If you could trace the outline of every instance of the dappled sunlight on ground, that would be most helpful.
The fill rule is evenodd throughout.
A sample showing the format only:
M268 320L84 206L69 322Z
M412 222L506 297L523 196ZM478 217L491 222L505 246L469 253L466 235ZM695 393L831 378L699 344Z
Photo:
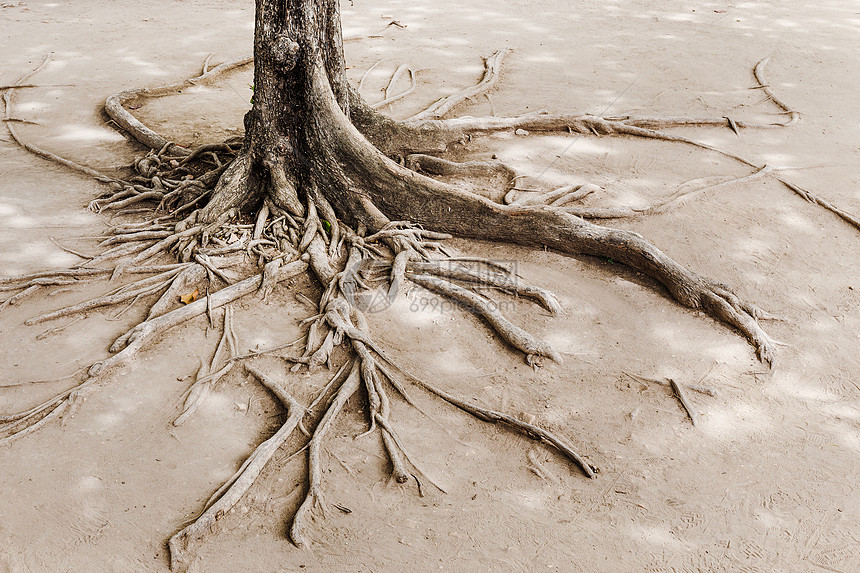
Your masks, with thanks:
M771 378L771 384L765 392L776 399L789 398L811 403L818 407L824 404L841 402L845 399L840 390L834 387L831 380L820 380L813 374L806 374L788 371L783 371L778 369ZM811 372L815 371L815 360L805 359L805 365Z
M561 329L556 328L549 329L543 337L550 345L563 355L569 356L573 356L575 361L578 357L589 356L598 356L598 351L589 343L588 339L579 334L579 336L567 329Z
M545 492L538 490L520 490L512 492L500 492L497 497L503 502L525 511L539 511L548 512L552 506L548 502L548 496Z
M97 434L114 431L127 422L129 416L114 412L107 412L98 414L93 417L91 426Z
M22 274L23 269L31 267L31 261L40 261L42 265L51 268L62 268L81 263L81 258L69 253L61 251L53 245L39 242L19 242L15 252L4 252L0 257L0 262L4 268L4 275L7 271L10 275ZM33 226L28 224L27 227Z
M464 354L463 350L459 348L447 349L441 352L435 354L436 361L436 365L440 372L444 374L453 374L471 372L471 366L472 358Z
M60 133L54 138L63 141L70 141L91 143L106 142L120 142L126 140L123 136L115 131L103 128L95 128L88 126L76 124L59 126Z
M822 408L826 413L833 416L838 419L847 419L847 423L855 423L860 422L860 404L842 403L834 403L826 405Z
M634 540L646 543L651 546L657 551L662 550L689 551L689 546L674 535L672 531L664 526L639 524L635 524L627 526L627 534Z
M834 444L854 451L855 455L860 454L860 428L858 430L856 420L852 423L846 422L841 422L834 424L833 432L838 443Z
M128 56L122 59L127 63L139 68L147 75L158 77L163 77L168 75L167 71L160 68L154 63L150 61L143 60L136 56Z
M38 114L52 109L52 105L47 103L36 101L28 101L28 102L16 105L16 109L20 112Z
M702 431L707 435L714 438L729 441L741 440L760 432L773 432L775 421L770 417L765 409L741 400L734 404L728 405L722 408L716 407L711 407L707 415L703 418Z
M417 326L437 323L441 315L440 303L441 299L429 292L414 290L408 296L400 295L391 303L390 314L396 321L412 326Z
M788 207L784 207L780 209L780 220L786 225L791 228L796 232L801 232L808 235L815 232L814 224L797 211Z

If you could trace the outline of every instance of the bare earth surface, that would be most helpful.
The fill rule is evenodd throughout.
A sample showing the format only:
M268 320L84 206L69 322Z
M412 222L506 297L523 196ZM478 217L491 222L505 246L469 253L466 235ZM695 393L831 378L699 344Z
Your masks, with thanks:
M284 451L200 551L191 571L744 571L860 571L860 271L860 233L769 178L702 194L664 214L622 222L692 269L733 286L741 296L786 319L765 327L782 345L772 371L759 364L747 342L727 327L675 304L650 282L610 262L475 242L451 241L460 251L517 263L521 276L556 292L565 313L554 318L522 300L507 310L514 320L555 345L566 361L533 371L473 317L415 294L370 317L377 339L401 363L453 393L547 425L569 439L601 473L592 482L550 449L476 421L414 388L411 392L428 417L398 401L391 416L419 465L447 492L392 483L377 438L352 439L365 429L358 401L353 403L326 447L325 518L313 521L311 549L299 551L284 535L305 486L304 459ZM776 107L752 87L755 62L773 54L768 73L774 91L803 115L794 128L733 133L729 128L676 130L761 163L794 168L780 174L854 214L860 214L860 5L842 1L695 2L433 1L356 0L343 6L345 35L374 36L346 43L353 81L381 59L362 91L373 102L398 64L419 70L416 93L388 111L402 118L481 77L481 57L505 47L514 48L497 89L456 113L512 115L540 109L611 114L700 115L774 122ZM71 415L0 450L0 571L166 571L166 539L199 514L206 500L281 420L281 408L237 368L189 423L171 426L200 358L208 361L219 337L201 318L175 330L88 395ZM80 2L24 0L0 3L0 85L13 83L52 53L53 61L31 81L47 87L17 91L14 116L39 123L17 126L24 137L56 153L104 169L128 163L141 149L105 123L100 104L118 90L164 84L197 74L208 53L216 64L250 52L254 3L216 0ZM474 141L468 151L477 158L498 154L546 187L580 180L605 187L592 205L645 205L693 178L750 173L738 163L690 146L625 138L509 135ZM8 276L80 263L49 240L94 253L97 240L111 219L85 209L102 186L25 152L3 130L0 139L0 275ZM62 377L105 356L110 342L146 312L137 306L117 318L117 309L27 327L26 318L93 296L106 287L99 283L5 308L0 319L0 415L39 403L67 382L15 386L21 382ZM218 140L236 132L250 97L248 70L227 77L216 86L150 102L135 113L184 145ZM268 306L251 297L236 304L236 331L244 349L294 340L308 311L283 284ZM667 386L635 381L625 373L711 387L717 395L690 393L702 423L694 429ZM292 375L287 384L304 401L326 382L324 373ZM268 357L259 366L281 377L284 363ZM293 285L309 292L316 287L303 277ZM407 26L386 28L392 17Z

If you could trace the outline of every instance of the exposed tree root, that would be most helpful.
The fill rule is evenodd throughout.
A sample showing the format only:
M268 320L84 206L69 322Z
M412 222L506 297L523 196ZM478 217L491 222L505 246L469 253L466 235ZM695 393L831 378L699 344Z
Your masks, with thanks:
M636 208L628 207L598 208L571 205L602 188L590 184L565 186L546 192L535 192L528 190L513 189L503 198L506 204L519 206L542 205L557 207L568 213L586 219L619 219L659 213L679 204L707 191L712 191L725 187L753 181L762 178L775 170L766 166L749 175L738 177L721 177L718 183L697 185L692 182L680 186L669 196L647 207Z
M553 293L542 288L531 285L509 273L496 270L478 272L452 258L440 262L431 262L409 261L406 268L413 273L424 273L484 286L490 286L515 295L533 299L553 314L557 314L563 312L561 306ZM485 261L478 260L470 262L482 263ZM463 261L467 263L471 261Z
M305 409L285 390L277 383L252 366L246 364L246 369L284 405L288 414L287 420L274 435L259 445L234 475L212 496L203 514L192 523L171 537L169 541L171 568L174 572L184 570L190 565L193 546L215 530L218 521L228 513L248 490L277 451L295 430L305 413Z
M346 84L337 4L331 0L289 0L285 3L258 1L254 103L245 120L245 139L188 150L144 126L125 106L141 98L165 96L251 62L250 57L210 68L208 57L199 77L159 88L126 90L110 97L105 106L112 119L151 151L134 162L132 176L120 181L23 144L6 121L15 140L33 152L108 183L108 189L90 204L92 210L128 213L131 207L150 209L152 220L115 226L100 244L104 251L76 268L0 280L0 290L13 293L3 304L13 304L48 287L138 273L150 275L91 300L33 318L29 324L153 297L146 319L115 340L109 357L87 368L71 388L26 411L0 417L0 445L25 435L66 413L72 402L168 329L205 313L214 326L213 311L251 293L267 301L278 284L309 269L323 289L319 300L305 300L313 307L302 340L240 355L229 305L224 311L221 337L208 366L202 364L175 425L186 422L221 378L239 362L298 345L285 359L311 372L333 365L335 349L344 345L350 354L307 410L270 376L247 362L244 368L277 397L288 411L287 421L272 437L262 443L208 502L199 518L170 538L171 566L177 572L189 567L194 549L241 498L297 427L308 436L308 488L288 531L297 547L308 544L311 516L323 506L324 441L348 400L359 392L367 405L367 435L378 435L395 483L431 481L408 453L391 420L391 390L415 407L395 371L444 401L484 421L502 425L554 447L591 478L598 471L572 448L565 438L529 422L463 400L405 371L374 341L364 313L388 306L411 283L432 291L478 317L537 368L541 356L560 363L561 355L545 342L512 323L478 288L496 289L506 295L528 298L555 314L563 309L552 293L522 281L503 266L488 260L451 256L440 243L452 235L489 239L612 259L652 278L683 306L701 310L746 336L763 362L772 363L775 346L757 321L769 316L721 284L686 269L636 233L594 225L583 218L617 218L657 212L701 192L766 175L773 170L711 146L658 130L676 126L727 127L735 130L790 126L800 117L773 94L764 75L765 59L755 67L758 85L789 119L764 126L731 119L531 114L516 118L442 118L460 104L496 86L506 50L488 57L480 83L443 99L408 120L397 122L372 110L409 94L415 88L415 72L401 66L392 77L382 102L370 107ZM598 188L586 184L532 193L513 186L518 175L501 161L456 163L427 154L477 135L518 129L600 135L625 135L693 145L735 159L756 170L751 175L699 187L685 187L647 209L586 209L574 204ZM507 205L421 174L504 179ZM780 179L802 197L833 211L860 228L850 215ZM671 384L695 425L695 415L679 384ZM408 73L411 86L398 94L394 89ZM5 91L6 119L12 119L10 91ZM292 38L287 30L310 30L309 37ZM176 264L154 264L169 256ZM208 294L194 301L193 292Z
M522 329L509 322L498 310L493 302L477 294L442 279L425 275L411 274L410 280L428 289L445 295L468 307L489 323L502 338L513 346L526 354L528 363L532 364L536 357L543 356L560 363L562 359L560 354L547 344L537 339Z
M167 151L172 154L184 157L190 155L191 151L175 144L153 131L138 120L124 107L138 99L168 96L196 85L203 85L216 79L226 72L246 65L253 62L253 57L244 57L230 62L226 62L210 70L208 68L208 60L204 65L204 70L202 74L194 78L155 88L140 88L122 91L110 96L105 102L105 111L119 126L131 134L149 149Z
M767 124L750 123L725 117L721 118L623 116L603 117L588 115L534 113L512 118L486 117L481 118L467 117L452 119L440 119L463 101L486 92L494 84L503 55L498 52L487 61L484 79L475 86L450 99L444 98L423 112L395 126L388 126L383 132L395 132L400 137L381 145L374 141L380 148L401 153L407 152L417 143L431 150L444 151L450 144L465 141L471 136L506 131L558 131L598 136L611 135L626 135L687 144L715 152L738 161L757 170L750 177L757 177L772 171L767 165L759 165L737 155L691 139L665 133L658 130L676 127L728 127L732 129L761 129L790 127L799 120L800 114L777 97L768 84L765 68L771 57L764 58L755 65L754 75L757 82L756 89L761 89L788 119ZM576 216L601 219L620 218L656 212L667 204L658 204L649 209L640 210L629 208L603 209L569 209ZM806 200L832 212L856 228L860 229L858 218L782 178L777 178L781 183ZM451 103L437 109L436 105L443 101ZM749 180L744 177L735 182Z
M137 297L156 293L167 288L175 277L179 274L182 268L170 270L119 288L98 298L45 314L27 320L26 324L30 325L90 310L104 306L115 305Z
M312 509L321 504L322 488L322 473L320 456L323 438L349 398L358 390L361 384L360 367L355 363L346 379L337 392L333 401L314 431L308 449L308 472L309 488L304 500L295 514L289 533L291 539L296 546L301 547L305 544L306 519Z
M106 378L108 374L131 358L149 342L171 328L214 309L218 308L255 291L261 285L262 275L256 275L215 292L209 296L162 315L142 322L118 338L111 347L112 356L89 367L84 375L84 379L71 389L62 392L41 404L27 411L0 417L0 445L24 436L39 428L49 421L57 418L69 407L70 403L82 394L83 390ZM280 281L286 280L307 270L307 264L301 261L296 261L281 268L278 275Z
M841 218L856 228L860 230L860 219L835 206L828 202L814 195L808 191L792 183L779 179L782 183L802 198L811 203L822 207L836 214Z
M182 412L173 422L173 426L180 426L191 416L192 416L210 393L219 380L231 370L236 363L231 359L238 354L238 345L232 324L232 310L230 306L226 306L224 312L222 336L217 346L207 372L202 365L198 372L194 383L187 392Z
M406 157L406 164L410 169L427 173L432 175L455 176L466 176L487 178L495 176L501 176L507 178L507 182L511 182L516 178L517 174L512 168L497 160L491 161L477 161L455 162L442 158L424 154L411 154Z
M400 65L395 71L390 80L388 85L385 90L383 100L370 106L374 109L381 109L409 95L415 90L416 84L416 74L412 69L404 65ZM394 94L390 93L393 87L401 77L408 73L410 81L410 87L398 93Z
M105 183L117 181L117 180L96 170L56 155L22 139L12 124L18 120L13 117L13 98L14 90L25 85L26 80L40 71L52 59L49 53L41 63L34 69L20 78L14 85L5 87L2 91L5 108L4 124L15 142L28 151L34 154Z
M454 94L442 98L423 111L411 117L408 121L418 121L442 118L457 106L470 99L487 92L495 86L500 75L502 62L511 51L506 49L496 52L485 60L485 69L483 77L478 84Z
M562 439L550 432L532 424L503 413L485 408L472 403L468 403L428 383L410 375L411 379L423 388L455 406L487 422L507 425L519 432L535 439L543 441L552 445L577 465L587 477L592 478L596 477L597 468L588 463L568 444Z

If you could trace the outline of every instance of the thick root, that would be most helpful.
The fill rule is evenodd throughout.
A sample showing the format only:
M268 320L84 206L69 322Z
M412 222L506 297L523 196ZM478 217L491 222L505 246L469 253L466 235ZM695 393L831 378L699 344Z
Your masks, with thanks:
M308 449L308 461L309 487L304 500L295 514L289 530L290 539L298 547L303 547L307 544L306 535L306 522L312 509L321 504L322 486L321 452L323 439L347 401L361 387L361 380L360 367L355 363L349 375L340 387L332 403L326 411L313 433Z
M482 272L476 271L454 261L449 262L444 259L439 261L425 262L412 261L406 264L409 271L414 273L425 274L468 282L476 285L493 287L507 292L516 296L522 296L533 299L553 314L561 313L562 309L555 295L545 289L525 283L522 279L496 271Z
M119 288L112 292L92 300L80 303L72 306L35 317L26 321L25 324L30 325L90 310L101 307L115 305L139 297L154 294L168 287L176 276L180 273L182 268L169 270L165 272Z
M667 256L636 233L594 225L554 207L524 207L501 205L483 197L423 176L392 161L372 146L346 118L331 99L321 98L315 101L323 106L317 112L323 117L328 117L340 135L330 148L335 163L353 166L352 179L371 196L374 203L392 220L409 220L424 228L462 236L550 248L564 253L591 255L614 260L650 276L665 286L674 298L684 306L704 310L715 318L733 325L748 338L763 361L770 363L773 358L773 348L753 317L740 305L740 311L729 312L714 302L713 282L696 275ZM323 73L315 73L313 77L321 94L328 90ZM535 349L535 355L551 356L552 351L524 341L522 346ZM487 305L475 304L477 309Z
M485 68L483 77L476 85L440 99L425 110L411 117L408 121L418 121L442 118L457 106L470 99L487 92L495 86L500 75L503 60L511 51L506 49L496 52L484 61Z
M218 520L229 512L253 484L266 465L299 424L306 410L283 388L260 371L250 365L245 368L277 397L287 410L288 418L276 433L258 446L232 478L225 483L214 495L203 514L192 523L171 537L169 542L171 570L177 573L184 572L191 563L191 552L194 546L216 530Z
M516 171L499 160L456 162L442 158L423 154L411 154L406 157L406 166L416 171L422 171L432 175L451 176L463 176L485 178L500 176L506 179L506 182L512 182L517 176Z
M148 320L158 317L166 313L179 302L181 296L192 291L191 287L200 284L206 277L206 271L202 265L196 264L186 266L175 278L167 289L158 300L150 309L147 319Z
M192 151L176 145L147 127L133 116L124 106L135 100L146 98L161 97L174 94L184 89L207 83L212 81L229 71L253 62L253 57L246 57L233 61L224 63L194 78L173 84L155 88L141 88L123 91L110 96L105 103L105 110L113 121L150 149L167 149L174 154L184 156L190 155Z
M497 305L488 299L452 283L429 275L409 274L409 280L429 290L440 293L461 303L464 307L477 314L493 327L500 337L513 346L526 354L527 360L530 364L538 357L543 356L551 359L558 363L562 362L562 356L548 344L534 337L524 330L508 321L498 310Z

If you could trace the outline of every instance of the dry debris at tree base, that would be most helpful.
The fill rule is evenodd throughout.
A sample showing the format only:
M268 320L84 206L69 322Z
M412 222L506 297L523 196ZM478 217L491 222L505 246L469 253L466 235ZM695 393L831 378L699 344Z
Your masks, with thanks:
M306 545L309 514L321 504L324 437L350 397L361 391L368 405L368 432L379 431L396 483L430 481L409 456L390 418L391 390L414 405L398 375L480 420L500 424L556 448L590 478L598 471L558 433L464 400L401 369L373 339L363 315L379 292L391 300L407 282L419 285L465 305L536 366L542 357L560 362L562 356L549 345L510 322L475 286L488 287L533 300L554 313L562 309L552 293L526 283L490 261L455 258L439 243L450 235L407 222L387 219L375 229L341 223L331 202L318 189L307 188L303 198L276 163L266 164L279 195L262 199L250 219L234 207L203 217L203 209L218 199L219 188L247 167L241 142L232 141L189 150L174 144L141 123L125 108L132 100L169 95L190 84L213 81L222 73L250 62L249 57L209 69L208 57L200 77L160 88L128 90L110 97L105 107L114 120L152 151L135 162L131 177L112 177L56 156L22 140L12 126L13 92L46 63L4 90L7 126L15 141L32 152L108 184L108 190L89 205L95 211L129 212L132 208L151 207L152 219L114 227L100 246L107 250L74 268L0 280L0 290L13 293L3 304L14 304L47 288L127 275L148 275L96 298L31 319L28 325L115 305L153 301L146 319L118 338L109 350L114 354L81 373L76 385L28 411L0 417L0 444L25 436L60 416L85 389L107 380L111 373L162 332L204 314L214 325L216 310L223 307L222 337L207 368L202 366L174 425L186 423L221 377L239 363L287 409L288 419L272 437L260 444L231 479L212 496L198 519L170 538L171 566L178 571L189 566L195 544L205 538L246 492L275 453L294 432L312 421L308 450L309 487L289 530L295 545ZM519 129L603 135L626 135L692 145L733 158L756 170L748 176L694 189L682 189L651 209L583 209L575 204L596 188L587 186L535 192L512 187L506 190L506 201L521 214L550 214L554 221L572 221L565 217L608 218L638 216L672 207L679 198L768 175L773 171L728 152L657 130L678 126L720 126L735 130L790 126L800 117L773 94L764 75L765 58L754 70L758 86L790 119L767 126L723 118L667 118L532 114L516 118L478 118L442 119L453 107L494 87L506 51L488 57L484 76L477 85L438 101L423 112L399 124L408 133L431 132L434 143L456 141L463 136ZM346 344L352 351L315 402L305 409L275 378L251 362L264 353L283 351L296 343L240 355L229 304L254 292L266 299L277 285L310 269L324 288L309 319L300 354L283 356L311 371L330 365L334 348ZM737 298L728 288L692 274L700 308L729 323L750 338L764 361L771 361L770 341L756 323L767 314ZM488 175L501 173L513 184L517 175L500 161L458 164L419 152L401 157L412 173ZM636 252L623 262L639 269L643 256L654 265L645 269L658 274L672 262L633 234L612 235ZM780 178L784 184L809 201L825 207L860 229L857 219ZM399 94L387 93L378 108L413 92L416 79L413 71L399 67L388 88L408 73L411 87ZM698 418L681 384L668 381L695 426ZM206 283L206 296L177 308L178 296ZM672 271L662 281L684 305L689 293L672 291ZM232 266L251 276L237 281L227 272ZM168 255L179 262L155 264Z

